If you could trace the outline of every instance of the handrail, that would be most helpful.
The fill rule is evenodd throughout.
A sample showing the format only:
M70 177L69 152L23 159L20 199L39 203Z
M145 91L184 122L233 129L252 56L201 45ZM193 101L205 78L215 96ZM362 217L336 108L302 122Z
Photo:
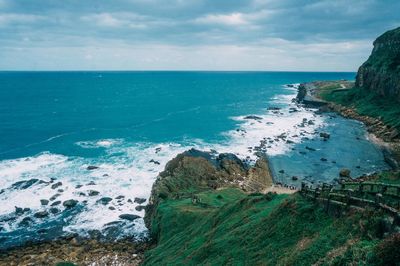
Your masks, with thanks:
M341 188L337 188L332 185L323 184L322 187L311 188L302 183L300 193L305 196L311 199L324 202L329 208L329 204L333 204L343 206L359 208L364 208L368 206L381 209L398 219L400 219L400 186L382 183L368 182L348 182L341 184ZM363 189L367 186L380 186L381 189L375 190ZM388 192L388 187L393 188L397 188L396 194ZM373 195L373 200L371 198L360 197L360 194L364 196L367 195ZM346 185L357 186L351 189L346 187ZM391 200L388 199L390 196Z

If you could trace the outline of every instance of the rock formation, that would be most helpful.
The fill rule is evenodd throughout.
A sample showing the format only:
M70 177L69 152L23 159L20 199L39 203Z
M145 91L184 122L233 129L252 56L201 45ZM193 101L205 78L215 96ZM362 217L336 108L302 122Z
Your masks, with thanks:
M218 189L224 187L237 187L250 192L259 192L264 190L272 185L272 177L267 159L263 158L258 159L254 166L250 166L246 164L233 154L220 154L214 158L210 154L192 149L179 155L167 163L165 169L159 176L153 186L149 203L146 208L146 214L145 219L146 225L150 228L151 218L154 214L159 203L168 199L177 199L187 197L196 192L211 189Z
M356 87L362 87L372 92L375 92L385 97L392 97L396 99L400 102L400 27L395 29L388 31L379 37L374 41L374 47L370 56L366 62L359 68L356 80Z

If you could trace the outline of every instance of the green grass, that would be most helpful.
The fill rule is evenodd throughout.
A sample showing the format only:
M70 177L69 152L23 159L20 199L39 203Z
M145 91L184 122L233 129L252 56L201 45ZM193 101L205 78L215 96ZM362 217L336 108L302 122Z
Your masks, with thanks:
M348 91L340 92L334 92L326 90L319 96L325 100L341 104L341 105L354 107L357 111L360 114L382 119L384 123L385 123L400 130L400 104L394 99L389 99L381 96L372 92L365 90L362 88L353 88Z
M191 199L169 199L161 202L157 209L157 213L153 220L153 224L158 232L157 246L147 252L144 265L310 265L319 261L323 265L346 265L353 262L359 265L372 265L375 257L374 248L380 241L377 231L378 218L370 213L354 213L342 218L335 218L329 215L321 208L297 194L292 195L254 194L248 195L237 189L223 189L225 190L202 192L195 195L200 199L200 203L193 204Z
M400 185L400 172L386 171L385 172L379 173L378 178L375 180L373 181L380 182L390 184Z
M60 262L55 265L57 266L76 266L76 264L69 262Z

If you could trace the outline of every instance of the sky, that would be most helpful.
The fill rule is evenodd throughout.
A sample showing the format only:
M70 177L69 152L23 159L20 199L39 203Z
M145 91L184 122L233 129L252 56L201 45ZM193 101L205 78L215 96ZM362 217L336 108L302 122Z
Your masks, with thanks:
M386 31L400 26L400 0L394 0L220 0L36 0L0 0L0 70L253 70L276 71L357 71L358 66L366 60L371 52L373 40Z

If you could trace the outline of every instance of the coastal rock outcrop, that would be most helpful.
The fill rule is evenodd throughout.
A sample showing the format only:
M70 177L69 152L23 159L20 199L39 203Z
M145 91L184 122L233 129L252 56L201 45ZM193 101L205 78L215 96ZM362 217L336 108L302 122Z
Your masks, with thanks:
M164 171L160 173L156 181L153 185L152 192L146 209L145 222L148 228L151 228L152 219L156 215L157 207L162 201L169 199L177 199L187 197L198 191L213 189L218 189L224 187L237 187L243 190L251 192L260 192L272 185L272 175L270 171L267 158L259 158L253 167L245 163L233 154L220 154L216 157L209 153L198 151L193 149L178 155L167 163Z
M391 97L400 102L400 27L395 29L388 31L379 37L374 41L374 47L370 56L366 62L359 68L356 79L356 86L361 87L369 91L379 94L384 97Z

